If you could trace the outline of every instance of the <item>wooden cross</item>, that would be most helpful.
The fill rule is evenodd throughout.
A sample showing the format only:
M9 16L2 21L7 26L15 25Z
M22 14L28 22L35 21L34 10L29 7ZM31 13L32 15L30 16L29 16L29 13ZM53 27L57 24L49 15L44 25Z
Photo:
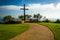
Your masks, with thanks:
M22 8L20 9L24 11L24 22L26 19L25 14L25 10L29 10L27 9L26 8L24 3L24 8Z

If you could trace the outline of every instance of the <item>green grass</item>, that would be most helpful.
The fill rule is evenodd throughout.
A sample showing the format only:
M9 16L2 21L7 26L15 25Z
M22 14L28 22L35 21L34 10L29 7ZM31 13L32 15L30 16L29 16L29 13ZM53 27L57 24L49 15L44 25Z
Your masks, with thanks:
M29 28L28 24L0 24L0 40L10 40L8 39L12 38L17 35L25 31Z
M48 27L54 32L55 36L55 40L60 40L60 24L56 23L39 23L41 24Z

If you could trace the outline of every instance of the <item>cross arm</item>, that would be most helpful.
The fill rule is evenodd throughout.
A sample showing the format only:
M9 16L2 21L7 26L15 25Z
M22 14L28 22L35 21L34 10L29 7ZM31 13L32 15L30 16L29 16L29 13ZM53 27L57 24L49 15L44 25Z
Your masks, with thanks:
M19 8L22 10L27 10L29 9Z

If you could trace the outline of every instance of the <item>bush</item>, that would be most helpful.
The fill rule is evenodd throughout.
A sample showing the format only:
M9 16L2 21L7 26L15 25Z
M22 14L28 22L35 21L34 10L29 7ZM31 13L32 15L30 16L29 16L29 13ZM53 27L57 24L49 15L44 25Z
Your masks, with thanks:
M37 23L38 22L37 19L30 19L29 23L30 22L33 23Z
M49 20L47 19L41 22L47 22L47 23L52 21Z
M58 19L54 22L56 23L60 23L60 20Z
M4 22L4 24L18 24L22 22L20 21L6 21L8 22Z

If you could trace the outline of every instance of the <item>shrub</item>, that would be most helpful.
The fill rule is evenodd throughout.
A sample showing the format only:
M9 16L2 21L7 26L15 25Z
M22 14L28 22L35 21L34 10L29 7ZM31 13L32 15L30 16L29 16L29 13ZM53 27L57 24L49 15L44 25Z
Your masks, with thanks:
M41 22L47 22L47 23L52 21L49 20L47 19Z
M18 24L22 22L20 21L8 21L3 23L7 24Z
M56 23L60 23L60 20L58 19L54 22Z

